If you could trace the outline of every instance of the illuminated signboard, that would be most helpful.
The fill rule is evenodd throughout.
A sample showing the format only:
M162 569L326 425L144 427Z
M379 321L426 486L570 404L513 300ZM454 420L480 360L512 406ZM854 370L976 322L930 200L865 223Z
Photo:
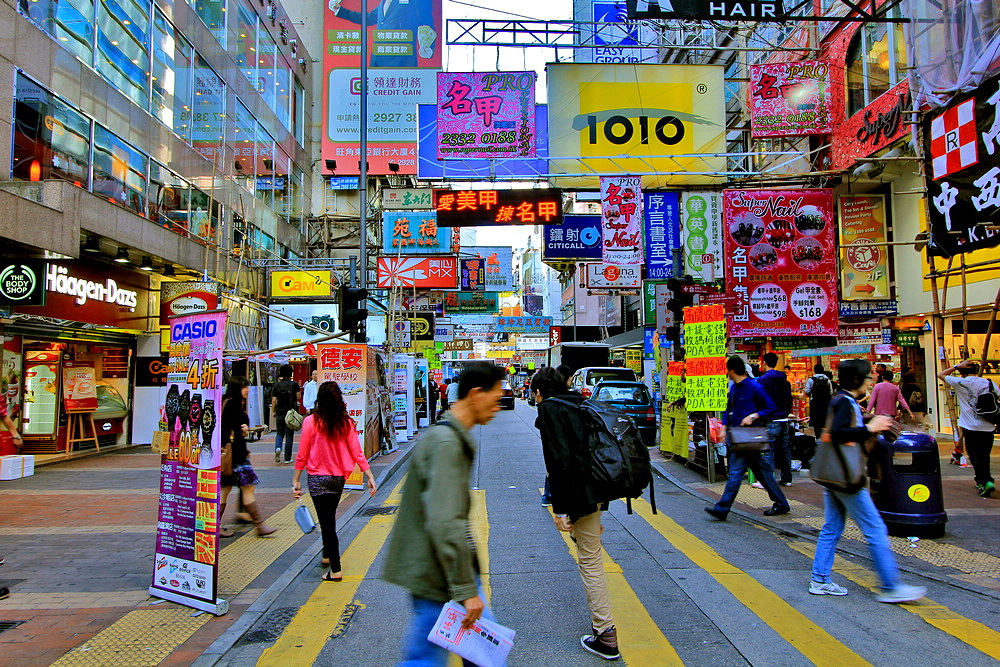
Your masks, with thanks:
M434 207L437 212L439 226L500 226L524 224L529 225L562 225L562 194L560 189L523 190L434 190Z

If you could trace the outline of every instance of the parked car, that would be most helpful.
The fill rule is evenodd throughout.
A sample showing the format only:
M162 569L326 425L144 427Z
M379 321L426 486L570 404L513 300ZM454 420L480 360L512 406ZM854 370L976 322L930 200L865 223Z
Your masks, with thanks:
M622 367L584 367L576 371L570 378L570 388L578 392L586 398L590 398L594 388L600 381L618 381L633 382L638 381L635 372L630 369Z
M655 405L649 389L641 382L611 380L599 382L593 390L592 399L608 403L629 415L637 425L640 435L647 446L654 446L656 436L656 418Z
M499 402L502 409L511 410L515 409L515 395L510 383L506 380L502 382L503 392Z

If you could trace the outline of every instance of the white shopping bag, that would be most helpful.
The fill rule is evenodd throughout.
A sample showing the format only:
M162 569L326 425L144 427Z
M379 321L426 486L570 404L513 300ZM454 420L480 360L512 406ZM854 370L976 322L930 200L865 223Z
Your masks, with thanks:
M444 648L481 667L502 667L513 645L515 631L488 620L482 618L475 622L471 629L462 629L462 622L466 614L464 607L450 600L444 605L438 618L428 637L428 641Z

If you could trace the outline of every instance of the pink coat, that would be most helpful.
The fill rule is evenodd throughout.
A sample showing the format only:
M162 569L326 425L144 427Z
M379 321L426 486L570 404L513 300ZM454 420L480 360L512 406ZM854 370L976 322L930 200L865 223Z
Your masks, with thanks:
M880 382L873 387L869 400L868 406L868 412L879 415L883 415L893 417L897 414L897 402L906 412L911 411L905 400L899 387L891 382Z
M348 477L353 471L356 463L363 472L370 467L361 447L357 433L353 425L353 421L346 440L331 440L326 434L319 431L314 415L304 418L298 452L295 464L295 470L305 470L311 475L338 476Z

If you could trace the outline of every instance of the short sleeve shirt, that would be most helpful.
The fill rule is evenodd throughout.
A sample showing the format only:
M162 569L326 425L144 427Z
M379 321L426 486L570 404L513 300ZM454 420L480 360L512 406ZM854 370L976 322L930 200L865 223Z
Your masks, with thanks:
M979 395L987 391L990 387L990 381L982 377L970 376L965 377L945 376L945 380L952 388L958 400L960 411L958 422L959 427L969 430L991 432L995 430L995 425L979 417L976 411L975 403Z

